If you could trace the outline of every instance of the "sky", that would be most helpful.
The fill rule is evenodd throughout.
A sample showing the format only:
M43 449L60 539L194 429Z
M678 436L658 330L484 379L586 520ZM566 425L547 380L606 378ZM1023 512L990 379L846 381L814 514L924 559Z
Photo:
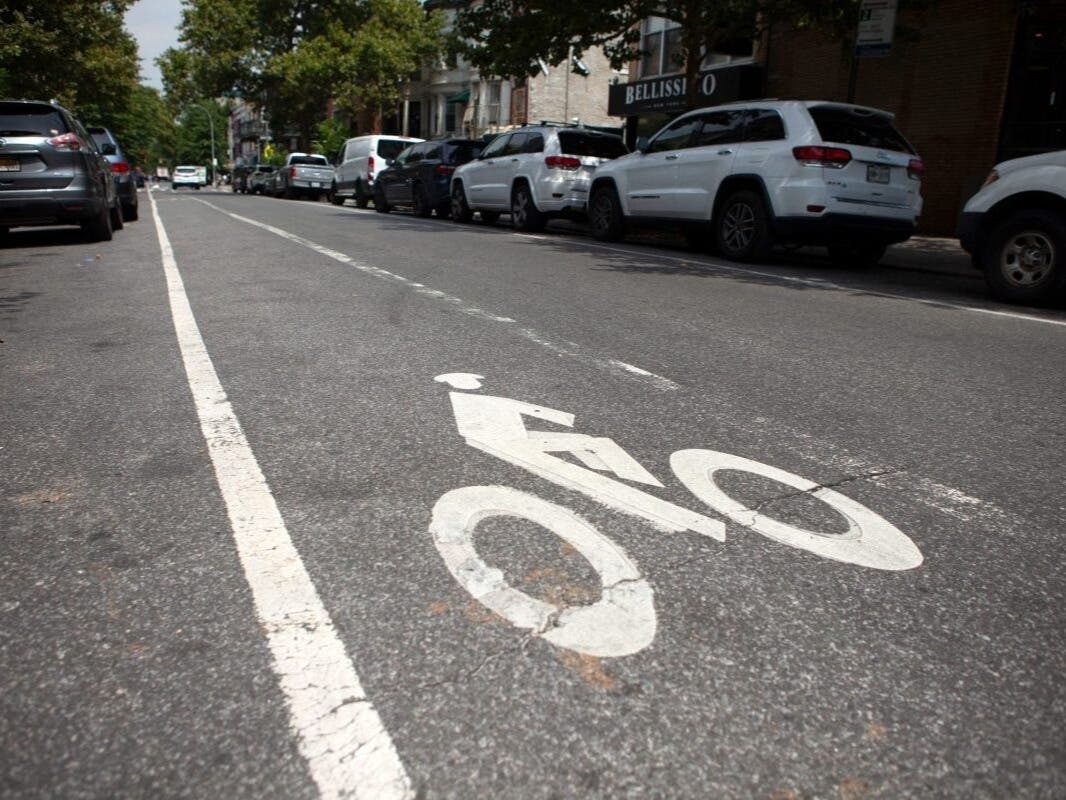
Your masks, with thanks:
M178 28L181 11L181 0L138 0L125 15L125 26L138 42L142 82L162 90L161 74L153 61L168 48L177 45Z

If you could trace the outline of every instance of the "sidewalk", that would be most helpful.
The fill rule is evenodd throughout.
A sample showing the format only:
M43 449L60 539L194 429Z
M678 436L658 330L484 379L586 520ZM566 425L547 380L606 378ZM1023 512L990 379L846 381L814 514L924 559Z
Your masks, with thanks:
M981 274L972 266L970 255L963 250L956 239L943 237L916 236L903 243L891 246L881 262L887 265L930 272L976 277Z

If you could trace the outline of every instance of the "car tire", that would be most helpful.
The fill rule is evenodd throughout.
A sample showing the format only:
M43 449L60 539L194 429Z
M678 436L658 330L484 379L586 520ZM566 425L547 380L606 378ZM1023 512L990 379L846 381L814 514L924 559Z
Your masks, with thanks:
M81 226L87 240L91 242L96 242L111 241L113 237L112 220L110 208L104 203L96 217L82 223Z
M328 195L329 200L332 205L341 206L345 203L345 198L337 194L336 185L332 185Z
M415 184L412 188L413 210L414 215L420 217L431 217L433 209L425 189L421 184Z
M829 258L836 266L844 268L866 268L876 266L884 256L888 245L877 243L843 243L828 246Z
M590 197L588 205L588 218L589 230L594 238L601 241L620 241L624 236L624 221L620 201L613 185L602 185L595 188Z
M981 255L986 282L991 292L997 299L1011 303L1039 306L1062 300L1066 295L1066 224L1061 217L1051 211L1042 209L1026 209L1016 211L998 224L988 237Z
M500 212L483 210L479 212L481 222L486 225L495 225L500 217Z
M511 207L511 216L515 229L524 232L539 232L545 229L547 222L547 217L537 209L529 185L523 182L518 184L512 192Z
M124 221L121 203L117 199L114 206L110 208L109 212L111 220L111 226L113 231L117 231L123 229L124 225Z
M740 190L729 195L719 208L714 224L716 246L721 255L732 260L744 262L762 260L768 256L772 243L769 221L762 197L756 191Z
M442 203L436 207L435 212L437 216L442 219L449 219L451 216L451 208L450 203Z
M462 223L469 223L473 217L473 212L467 202L464 191L461 184L456 184L452 186L451 201L451 217L454 221Z
M139 217L139 210L137 202L130 204L123 204L122 209L122 214L125 221L137 221Z
M387 202L384 195L384 192L377 188L375 188L373 200L374 200L374 209L379 213L387 214L391 211L391 207Z
M357 182L355 188L354 195L356 208L365 209L368 207L371 198L370 194L365 192L361 183Z

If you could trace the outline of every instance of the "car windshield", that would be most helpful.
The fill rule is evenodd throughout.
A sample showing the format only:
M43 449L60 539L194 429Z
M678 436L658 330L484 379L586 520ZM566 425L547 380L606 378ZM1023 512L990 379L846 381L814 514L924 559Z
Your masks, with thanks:
M824 106L809 108L809 112L817 127L822 140L831 143L870 147L904 153L915 152L900 132L893 126L889 117L875 114L856 114L844 109Z
M196 174L196 167L179 167L175 170L177 174Z
M378 155L387 160L395 158L405 149L413 143L401 140L383 139L378 141L377 148Z
M328 167L329 165L327 159L323 156L318 156L309 155L305 156L299 156L291 158L290 165L302 165Z
M627 150L622 140L617 136L595 134L584 131L560 131L558 135L562 153L575 156L586 156L610 159L616 158L626 154Z
M0 136L54 136L69 132L61 114L49 106L36 106L24 103L0 103Z

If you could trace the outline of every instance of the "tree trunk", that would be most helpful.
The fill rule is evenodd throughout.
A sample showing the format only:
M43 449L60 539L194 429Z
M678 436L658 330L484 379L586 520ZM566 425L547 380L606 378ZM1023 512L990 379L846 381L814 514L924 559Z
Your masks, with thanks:
M700 16L699 1L686 3L682 32L682 44L685 54L686 111L700 107L702 103L699 91L698 78L703 55L701 51L702 39L700 35Z

